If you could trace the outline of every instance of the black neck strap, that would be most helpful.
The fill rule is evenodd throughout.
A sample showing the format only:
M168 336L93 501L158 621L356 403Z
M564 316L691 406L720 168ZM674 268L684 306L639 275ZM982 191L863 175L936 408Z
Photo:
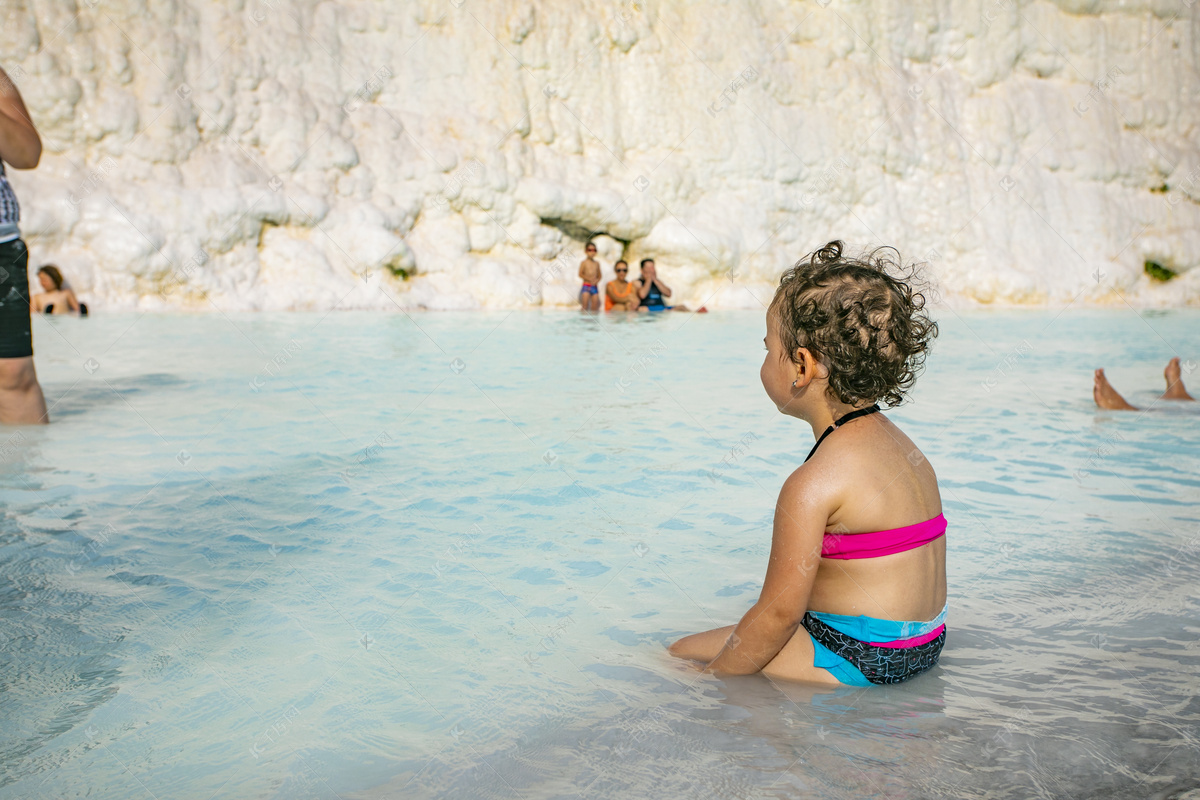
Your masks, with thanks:
M876 403L868 407L850 412L838 420L832 425L826 429L816 442L805 460L806 463L813 455L824 440L838 427L850 421L870 414L879 412L880 408Z

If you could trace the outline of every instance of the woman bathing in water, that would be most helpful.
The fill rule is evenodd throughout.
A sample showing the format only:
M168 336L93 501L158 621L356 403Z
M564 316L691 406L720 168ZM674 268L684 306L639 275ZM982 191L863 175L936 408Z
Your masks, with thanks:
M623 260L618 260L614 266L615 279L606 283L606 310L625 311L634 311L638 309L639 300L637 293L638 287L633 283L627 280L628 270L628 263Z
M664 301L672 296L672 290L658 277L654 260L648 258L642 260L640 264L641 275L636 283L639 301L638 312L654 312L666 310L688 311L687 307L682 305L666 305Z
M766 356L760 372L763 387L780 412L809 424L817 444L784 483L775 508L771 551L760 597L738 624L685 637L669 647L671 655L704 663L703 670L731 674L762 673L770 677L816 683L866 686L903 681L936 665L944 642L947 607L944 520L935 471L914 443L879 411L878 403L898 405L915 381L937 327L924 312L925 298L908 284L885 248L861 258L844 257L842 243L835 240L785 272L766 316Z
M636 282L637 296L639 303L635 309L639 312L657 312L666 310L677 311L689 311L688 307L682 304L670 305L665 305L665 299L670 298L673 291L658 277L654 260L647 258L640 262L641 275ZM707 313L706 307L702 306L695 313Z
M34 310L40 312L48 314L61 314L78 312L82 316L86 316L88 312L86 304L80 303L73 292L69 287L64 288L64 281L60 271L53 265L45 265L38 270L37 276L43 291L33 296L32 301Z
M1093 396L1096 404L1101 408L1113 410L1139 410L1128 402L1110 385L1102 368L1095 370ZM1196 400L1187 392L1182 379L1182 372L1180 359L1176 357L1170 360L1164 370L1167 387L1160 399L1167 400L1190 401Z

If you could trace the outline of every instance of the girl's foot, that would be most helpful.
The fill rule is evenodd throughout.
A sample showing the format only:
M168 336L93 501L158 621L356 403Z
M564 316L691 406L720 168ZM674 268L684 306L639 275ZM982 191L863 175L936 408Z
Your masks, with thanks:
M1168 387L1161 397L1162 399L1173 400L1193 401L1195 399L1187 391L1182 381L1180 359L1176 357L1170 360L1164 370L1164 376Z
M1111 386L1106 377L1103 369L1096 369L1094 375L1094 383L1093 396L1096 403L1100 408L1114 410L1137 410L1134 406L1128 404L1122 396Z

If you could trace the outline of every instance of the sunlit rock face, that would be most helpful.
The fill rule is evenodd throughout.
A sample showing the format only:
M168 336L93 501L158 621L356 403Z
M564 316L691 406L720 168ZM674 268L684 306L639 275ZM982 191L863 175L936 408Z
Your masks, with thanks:
M83 297L101 308L297 309L565 306L574 302L584 239L597 235L606 279L615 260L653 257L679 300L712 308L758 307L783 268L833 237L857 246L895 245L906 260L925 260L942 296L966 302L1200 304L1200 4L1143 0L868 2L502 0L355 1L4 0L0 60L23 94L47 148L35 172L8 171L20 198L32 265L57 262ZM1178 274L1165 282L1146 275L1147 261Z

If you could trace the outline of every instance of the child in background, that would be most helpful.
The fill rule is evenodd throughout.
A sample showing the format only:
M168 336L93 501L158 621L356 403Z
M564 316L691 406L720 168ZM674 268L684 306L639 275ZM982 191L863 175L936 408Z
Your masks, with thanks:
M945 565L946 529L935 472L916 445L880 411L878 403L897 406L914 383L937 327L924 312L925 298L910 285L910 277L886 247L859 258L844 256L842 242L833 241L785 272L766 316L765 358L759 376L776 409L809 425L817 443L784 483L775 508L771 552L760 597L738 624L686 637L670 646L671 655L704 662L704 670L732 674L762 673L770 677L824 684L874 685L904 681L936 665L944 642L947 601Z
M601 276L601 268L595 257L597 250L594 243L588 242L585 248L586 258L581 262L578 275L583 282L579 297L582 310L598 311L600 307L600 301L598 291L598 286Z

